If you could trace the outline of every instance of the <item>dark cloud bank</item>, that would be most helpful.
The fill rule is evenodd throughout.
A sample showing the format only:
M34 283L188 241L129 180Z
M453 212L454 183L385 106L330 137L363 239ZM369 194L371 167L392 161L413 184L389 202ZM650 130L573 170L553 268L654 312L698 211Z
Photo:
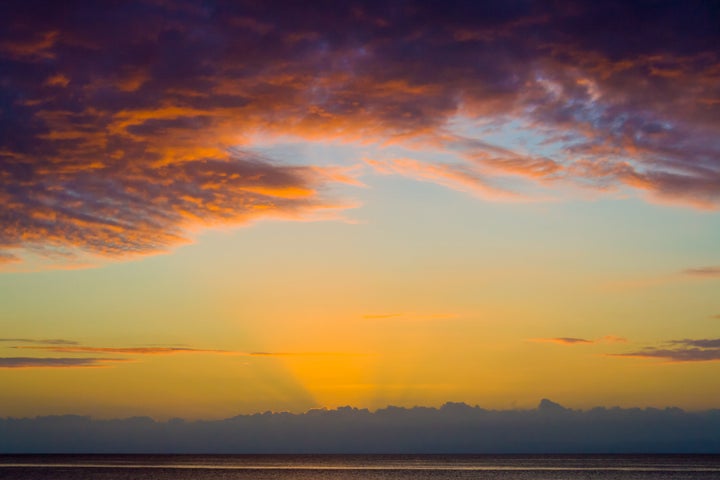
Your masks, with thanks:
M410 408L388 407L374 412L347 407L331 410L313 410L303 414L275 413L244 415L217 421L185 421L178 419L160 423L145 417L116 420L94 420L89 417L69 415L20 419L8 418L0 420L0 452L7 453L362 453L701 453L720 453L720 410L690 413L676 408L656 409L595 408L585 411L567 409L549 400L542 400L537 409L493 411L458 403L448 403L438 409L420 407Z

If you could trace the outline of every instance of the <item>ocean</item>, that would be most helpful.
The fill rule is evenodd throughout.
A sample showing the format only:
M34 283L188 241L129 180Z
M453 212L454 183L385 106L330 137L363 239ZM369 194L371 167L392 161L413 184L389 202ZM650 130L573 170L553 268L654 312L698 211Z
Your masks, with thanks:
M720 455L0 455L0 480L96 480L361 480L425 480L456 479L502 480L645 480L669 479L720 480Z

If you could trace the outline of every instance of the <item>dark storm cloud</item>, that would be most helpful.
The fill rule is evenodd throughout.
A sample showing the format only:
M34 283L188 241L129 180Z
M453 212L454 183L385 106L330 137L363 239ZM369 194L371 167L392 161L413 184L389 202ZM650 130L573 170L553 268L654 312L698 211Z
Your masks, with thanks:
M445 135L449 120L459 115L501 124L518 118L548 139L558 153L551 158L478 147L482 138L460 139L468 165L390 164L392 173L429 179L486 196L513 197L494 183L493 176L512 174L543 183L565 181L597 189L637 189L655 200L709 208L720 207L720 60L718 56L720 9L712 2L352 2L318 2L311 8L296 2L168 2L151 0L120 3L9 1L0 5L0 135L0 262L16 261L27 249L45 255L65 255L75 250L115 257L161 251L187 240L189 229L216 224L239 224L268 215L302 219L323 208L343 206L323 193L327 182L349 180L331 169L284 166L269 159L230 149L248 142L255 131L348 141L374 139L390 142Z
M0 452L9 453L352 453L673 453L720 453L720 411L686 412L676 408L596 408L585 411L568 409L545 398L536 409L493 411L458 403L447 403L438 409L422 407L406 408L392 406L372 412L365 409L342 407L335 410L311 410L303 414L271 413L244 415L217 421L186 421L179 419L160 422L144 417L115 420L94 420L88 417L71 415L39 417L32 419L0 419Z

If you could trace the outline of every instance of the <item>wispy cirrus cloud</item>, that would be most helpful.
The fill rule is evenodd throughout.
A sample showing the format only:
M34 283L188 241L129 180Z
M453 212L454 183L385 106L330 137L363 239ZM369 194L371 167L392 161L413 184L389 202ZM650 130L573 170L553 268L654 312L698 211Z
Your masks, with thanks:
M409 1L399 5L369 0L329 5L317 16L300 4L219 2L193 9L176 3L139 0L108 5L86 2L71 11L52 3L41 8L20 0L3 2L0 13L7 26L0 34L0 69L3 73L0 119L0 263L19 262L29 253L62 260L78 253L118 259L162 252L192 240L193 232L206 227L244 225L259 218L314 219L352 204L330 191L342 178L307 159L292 165L252 152L253 133L412 147L419 139L447 136L460 116L493 127L517 123L542 141L517 153L485 139L483 131L471 132L453 162L401 157L375 164L376 171L437 183L492 201L527 197L507 177L541 185L570 184L607 193L632 191L654 201L708 209L720 208L720 57L718 53L718 12L709 4L663 3L648 11L632 3L583 1L553 6L536 3L477 2L446 10L433 3Z
M60 368L75 368L98 367L107 367L109 363L116 362L122 362L128 360L115 358L75 358L71 357L49 358L27 357L4 357L0 359L0 368Z
M365 160L368 164L374 168L377 173L387 174L402 175L416 180L433 182L453 189L473 194L485 199L502 200L522 200L527 198L522 195L494 185L490 177L486 177L470 165L462 164L447 164L422 162L411 158L398 158L389 160Z
M654 346L635 351L613 354L608 354L609 356L622 357L641 358L658 359L670 362L691 362L714 361L720 361L720 339L685 339L681 340L673 340L659 346Z

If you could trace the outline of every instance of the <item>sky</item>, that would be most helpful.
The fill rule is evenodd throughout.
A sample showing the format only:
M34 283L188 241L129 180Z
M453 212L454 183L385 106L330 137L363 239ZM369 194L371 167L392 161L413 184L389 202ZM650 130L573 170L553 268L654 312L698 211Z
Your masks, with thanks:
M720 14L715 2L695 1L278 2L216 1L43 2L10 0L0 7L0 418L76 414L102 419L136 416L214 420L265 411L300 413L319 408L439 407L449 401L502 410L532 409L545 397L571 408L676 406L692 412L720 407Z

